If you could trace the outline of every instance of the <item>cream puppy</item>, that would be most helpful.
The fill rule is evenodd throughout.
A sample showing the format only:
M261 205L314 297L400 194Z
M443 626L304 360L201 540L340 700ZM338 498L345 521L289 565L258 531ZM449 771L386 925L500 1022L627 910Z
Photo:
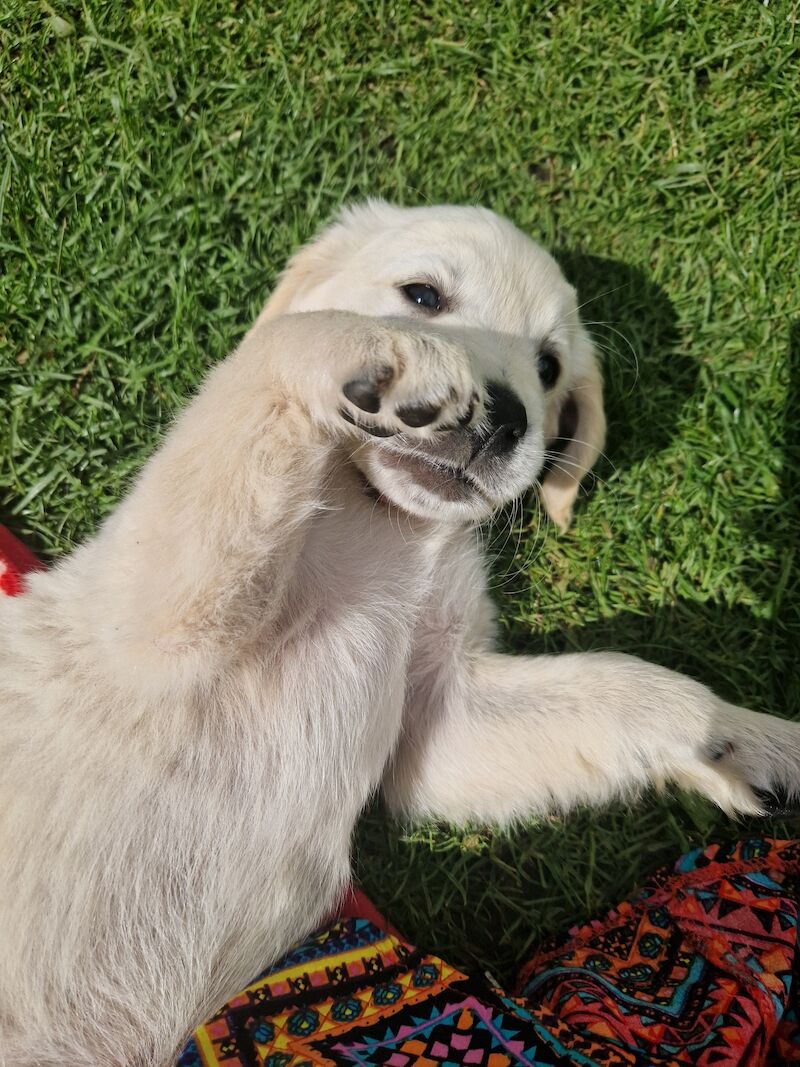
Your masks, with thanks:
M671 779L695 788L729 811L762 812L764 790L799 791L800 725L729 706L697 682L621 654L512 657L494 652L492 612L473 525L538 481L549 443L561 437L561 455L539 489L544 507L559 526L567 526L580 480L597 456L604 432L600 377L574 294L548 253L486 209L452 207L405 209L374 202L350 210L291 261L270 301L237 350L213 370L115 513L93 539L46 573L32 574L26 596L0 601L0 1057L6 1067L167 1067L193 1027L330 912L348 880L351 831L369 796L382 785L391 804L406 816L507 821Z

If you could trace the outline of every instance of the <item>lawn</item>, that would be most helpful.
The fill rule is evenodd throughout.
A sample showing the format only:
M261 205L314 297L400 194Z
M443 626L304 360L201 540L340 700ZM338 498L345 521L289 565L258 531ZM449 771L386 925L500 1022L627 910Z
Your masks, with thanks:
M534 500L488 532L504 640L509 649L618 648L685 670L730 699L784 715L800 716L796 653L800 631L800 580L795 559L800 511L800 136L798 7L793 3L573 0L569 3L289 1L282 6L221 0L127 0L123 3L6 0L0 20L0 519L51 560L88 535L109 511L205 369L231 349L253 317L289 253L347 200L376 194L409 204L447 201L485 204L505 214L556 252L576 285L605 362L610 426L606 456L589 482L568 535L540 525ZM688 847L745 832L695 796L665 795L500 831L399 828L376 806L363 821L356 840L357 873L368 891L409 938L506 979L531 945L629 894L644 874Z

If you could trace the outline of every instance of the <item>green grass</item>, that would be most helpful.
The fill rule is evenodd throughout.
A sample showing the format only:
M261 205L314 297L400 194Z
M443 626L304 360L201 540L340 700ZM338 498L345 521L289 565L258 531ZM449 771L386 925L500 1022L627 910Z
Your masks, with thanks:
M606 359L610 432L607 454L567 536L538 528L532 504L509 535L497 530L495 569L505 642L512 649L615 647L644 655L707 680L728 698L794 716L800 712L796 669L800 592L795 556L800 517L800 384L798 10L792 3L573 0L569 3L341 3L130 0L120 3L7 0L0 18L0 261L0 518L51 559L94 530L206 367L229 351L257 310L288 253L348 199L378 194L403 202L477 202L493 207L556 250L576 284ZM528 826L507 834L429 827L407 835L375 809L358 831L357 866L365 887L411 938L507 978L531 944L631 892L643 873L694 844L743 832L696 797L673 796Z

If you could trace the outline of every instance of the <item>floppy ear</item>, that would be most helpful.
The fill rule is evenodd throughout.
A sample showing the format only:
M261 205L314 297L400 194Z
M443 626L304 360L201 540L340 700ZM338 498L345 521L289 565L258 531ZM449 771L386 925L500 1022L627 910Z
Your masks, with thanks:
M292 256L280 276L276 286L259 315L255 325L283 314L291 313L300 299L312 289L340 270L353 252L360 247L379 225L385 225L397 210L396 206L379 199L371 200L345 208L330 225Z
M594 464L604 443L606 424L603 406L602 379L588 338L582 339L578 370L562 400L558 415L556 436L547 446L554 459L541 480L540 497L550 519L564 532L571 523L573 508L582 480Z

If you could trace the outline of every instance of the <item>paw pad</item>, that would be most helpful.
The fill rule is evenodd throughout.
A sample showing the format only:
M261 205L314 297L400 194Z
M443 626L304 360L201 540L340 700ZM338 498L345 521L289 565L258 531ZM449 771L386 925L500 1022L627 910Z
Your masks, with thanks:
M405 405L397 408L396 413L400 420L410 427L418 428L429 425L437 418L441 409L440 405L436 404L417 403Z
M729 741L715 742L709 745L706 751L707 758L712 762L716 763L720 762L727 757L732 757L735 752L735 747L733 743Z
M383 366L374 369L370 374L353 379L345 384L342 391L345 397L358 408L363 411L374 414L380 411L382 397L393 380L393 369L389 366Z

